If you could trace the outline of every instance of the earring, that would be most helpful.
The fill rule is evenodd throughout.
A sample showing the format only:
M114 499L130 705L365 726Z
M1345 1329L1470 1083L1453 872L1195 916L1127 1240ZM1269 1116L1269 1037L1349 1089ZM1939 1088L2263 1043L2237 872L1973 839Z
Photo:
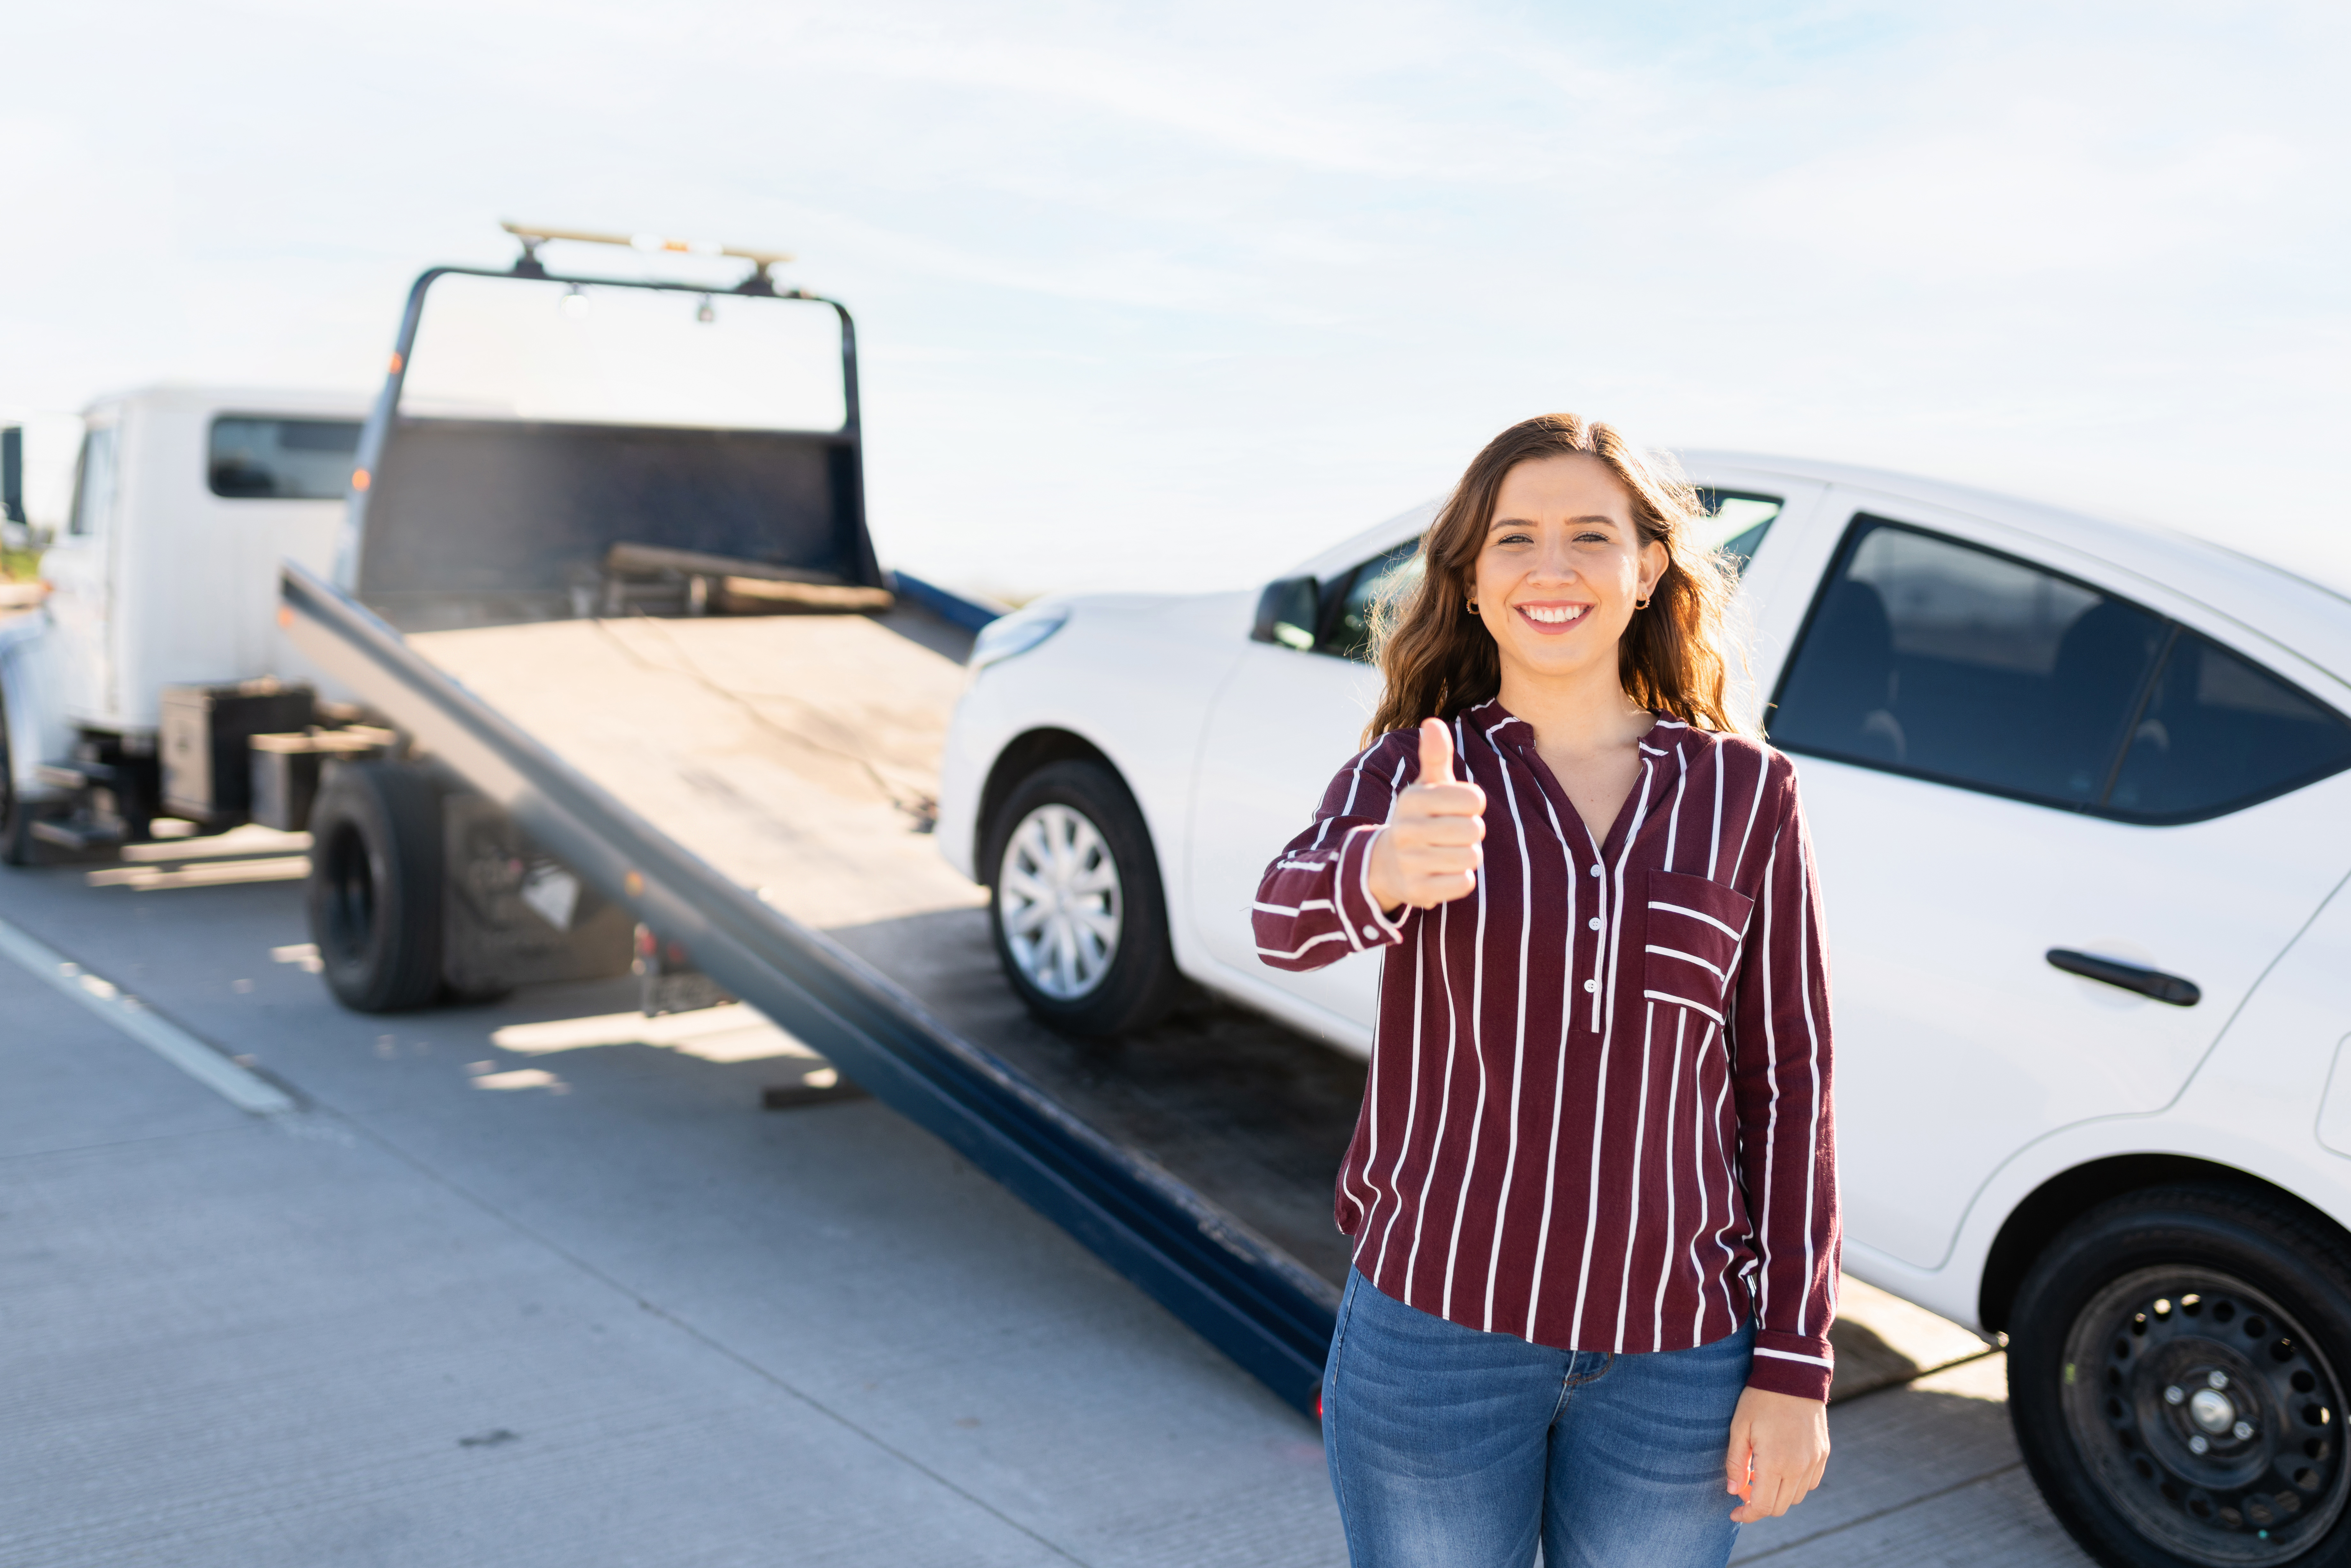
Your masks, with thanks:
M1466 607L1468 613L1474 616L1480 613L1479 604L1473 597L1467 601Z
M1645 596L1636 600L1635 605L1636 611L1647 608L1650 602L1650 599Z

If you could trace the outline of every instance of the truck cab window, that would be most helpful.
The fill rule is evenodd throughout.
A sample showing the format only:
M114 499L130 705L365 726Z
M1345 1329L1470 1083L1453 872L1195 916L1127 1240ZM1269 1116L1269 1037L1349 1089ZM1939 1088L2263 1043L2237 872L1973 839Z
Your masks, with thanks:
M1785 747L2070 808L2095 808L2105 796L2123 739L2169 633L2168 622L2141 608L2011 558L1865 515L1856 517L1793 656L1769 723L1772 741Z
M86 536L100 533L113 509L119 429L112 424L91 428L84 441L78 466L74 500L67 529L70 535Z
M361 427L354 422L233 415L216 418L211 427L208 450L208 481L213 495L234 498L340 500L347 493Z

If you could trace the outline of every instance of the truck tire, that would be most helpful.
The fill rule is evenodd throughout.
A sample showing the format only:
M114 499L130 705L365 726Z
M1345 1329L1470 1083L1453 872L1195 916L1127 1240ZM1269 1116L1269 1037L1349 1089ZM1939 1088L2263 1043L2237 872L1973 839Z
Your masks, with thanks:
M2287 1202L2217 1185L2155 1188L2109 1200L2068 1227L2041 1255L2022 1284L2011 1316L2008 1364L2011 1418L2032 1474L2059 1519L2090 1555L2115 1568L2343 1568L2351 1563L2351 1461L2344 1444L2347 1371L2351 1373L2351 1265L2341 1233Z
M441 992L443 900L442 789L423 769L401 763L367 762L340 767L313 808L311 867L307 887L308 924L328 985L343 1005L361 1012L391 1012L433 1004Z
M7 788L0 800L0 862L14 867L28 867L42 864L41 844L31 833L32 811L18 800L13 788Z
M15 784L14 758L9 743L5 694L0 695L0 863L16 867L38 865L45 859L40 842L30 831L36 813L34 806L24 799Z
M1181 998L1184 987L1173 957L1162 883L1147 828L1123 781L1102 762L1072 759L1048 764L1016 785L988 826L983 864L990 875L990 927L1003 972L1031 1014L1051 1029L1090 1037L1144 1029L1165 1018Z

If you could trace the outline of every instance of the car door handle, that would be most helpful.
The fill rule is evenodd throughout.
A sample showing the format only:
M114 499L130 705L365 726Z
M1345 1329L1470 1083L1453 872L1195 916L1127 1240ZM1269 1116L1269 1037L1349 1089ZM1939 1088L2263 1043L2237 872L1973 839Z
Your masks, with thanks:
M2122 988L2175 1006L2190 1007L2200 1001L2200 988L2189 979L2157 970L2121 963L2067 949L2053 948L2044 955L2049 964L2064 971Z

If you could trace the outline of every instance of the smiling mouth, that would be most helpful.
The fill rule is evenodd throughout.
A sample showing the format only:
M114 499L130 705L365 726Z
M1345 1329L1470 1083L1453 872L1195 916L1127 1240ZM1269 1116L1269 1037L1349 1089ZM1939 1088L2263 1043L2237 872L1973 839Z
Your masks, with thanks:
M1562 629L1578 622L1590 607L1579 604L1516 605L1518 612L1538 626L1549 629Z

